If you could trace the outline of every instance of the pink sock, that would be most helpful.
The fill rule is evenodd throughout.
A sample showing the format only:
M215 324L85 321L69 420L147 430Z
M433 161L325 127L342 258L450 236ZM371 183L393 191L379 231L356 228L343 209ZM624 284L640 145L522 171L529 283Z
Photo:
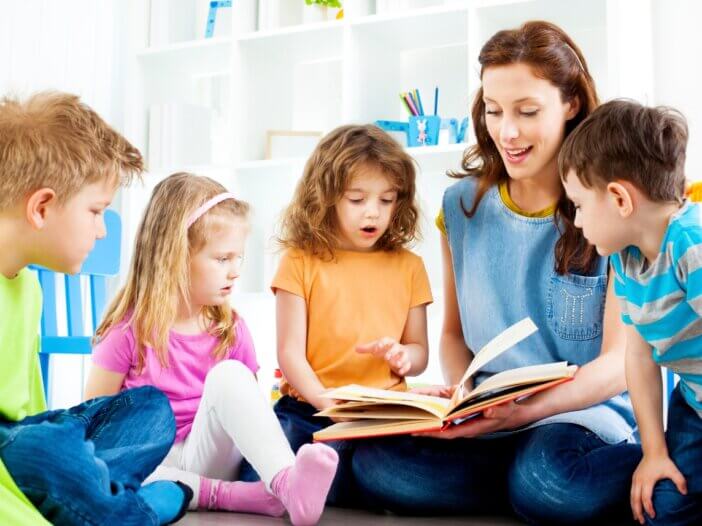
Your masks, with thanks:
M289 514L293 526L305 526L312 525L317 523L324 509L324 505L333 480L338 462L338 455L333 449L323 444L306 444L301 447L297 454L295 464L280 471L273 480L271 486L273 492L285 506Z
M280 517L286 512L283 504L273 495L267 491L264 482L245 482L237 481L233 482L209 479L204 477L200 477L200 489L198 499L198 509L223 510L237 512L252 513L276 517Z

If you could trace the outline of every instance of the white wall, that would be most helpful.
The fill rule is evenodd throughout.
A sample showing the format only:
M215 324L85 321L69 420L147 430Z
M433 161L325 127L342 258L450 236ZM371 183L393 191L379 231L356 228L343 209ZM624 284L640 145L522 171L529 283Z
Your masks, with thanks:
M699 22L702 17L702 4L694 0L653 0L653 25L654 47L653 51L655 103L669 105L681 110L687 118L690 132L690 140L688 145L686 171L689 178L695 180L702 179L702 99L700 95L702 87L702 71L699 60L702 53L702 40L699 36Z
M117 0L77 0L69 1L35 0L0 0L0 89L0 93L23 95L42 89L56 89L76 93L108 120L113 121L118 113L115 102L120 100L123 88L113 74L119 39L120 30L114 26L119 22Z

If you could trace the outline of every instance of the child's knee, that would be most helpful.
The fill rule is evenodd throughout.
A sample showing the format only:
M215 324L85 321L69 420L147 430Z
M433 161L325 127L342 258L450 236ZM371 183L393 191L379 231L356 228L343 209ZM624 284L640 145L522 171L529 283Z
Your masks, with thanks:
M208 374L205 382L204 393L209 396L216 396L224 392L229 398L241 395L245 397L253 390L258 394L258 386L255 378L252 372L241 362L234 360L223 360L213 367Z
M165 394L159 389L151 385L147 385L134 388L121 392L124 394L128 394L131 400L133 405L151 404L157 407L169 405L169 401Z
M695 518L702 516L702 503L697 495L685 495L681 494L671 480L667 479L658 482L654 488L653 501L653 505L656 513L655 520L647 516L647 524L652 525L687 524L696 523Z
M152 386L143 386L124 391L116 396L127 396L129 399L129 413L135 415L139 415L148 421L150 426L154 429L158 429L161 436L170 444L175 437L176 427L175 417L169 401L165 394L160 390Z
M255 381L255 377L249 368L241 362L237 360L222 360L213 367L209 372L207 376L206 382L230 382L234 379L245 381Z

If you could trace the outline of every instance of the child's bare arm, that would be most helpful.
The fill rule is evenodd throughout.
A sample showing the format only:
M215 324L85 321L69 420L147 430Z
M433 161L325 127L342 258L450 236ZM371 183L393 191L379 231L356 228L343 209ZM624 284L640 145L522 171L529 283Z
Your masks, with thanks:
M630 498L632 510L635 519L644 524L644 509L650 517L655 517L652 499L653 488L658 480L670 478L682 493L686 493L686 481L670 458L665 441L662 410L662 385L660 368L653 360L651 353L651 346L644 340L633 326L627 326L626 363L626 373L627 383L640 433L644 456L633 475Z
M124 380L125 374L109 371L94 364L91 367L84 393L84 399L87 400L102 396L109 396L117 394L120 390Z
M306 357L306 341L307 325L306 304L304 298L278 288L276 292L277 354L278 362L283 373L288 382L298 391L307 402L321 410L334 404L330 399L320 398L325 389L312 369Z
M660 367L653 361L651 347L640 335L634 326L628 325L625 332L627 337L625 366L628 389L630 393L642 441L642 446L645 454L667 453L663 429L662 410L662 387Z

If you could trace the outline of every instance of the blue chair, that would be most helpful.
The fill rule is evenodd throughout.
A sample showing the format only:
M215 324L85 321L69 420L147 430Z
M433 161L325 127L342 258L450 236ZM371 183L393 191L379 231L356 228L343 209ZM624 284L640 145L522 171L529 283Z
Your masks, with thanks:
M78 274L62 276L65 282L66 330L67 336L59 336L57 317L58 298L56 292L56 272L40 267L36 267L43 294L43 305L41 325L41 343L40 360L45 396L48 402L49 386L49 374L50 358L52 354L90 355L92 348L91 339L101 319L106 302L106 278L118 274L120 265L121 223L119 215L111 210L105 210L104 219L107 233L105 238L98 240ZM90 291L90 309L92 320L92 329L88 335L85 328L83 297L81 289L81 276L88 276Z

